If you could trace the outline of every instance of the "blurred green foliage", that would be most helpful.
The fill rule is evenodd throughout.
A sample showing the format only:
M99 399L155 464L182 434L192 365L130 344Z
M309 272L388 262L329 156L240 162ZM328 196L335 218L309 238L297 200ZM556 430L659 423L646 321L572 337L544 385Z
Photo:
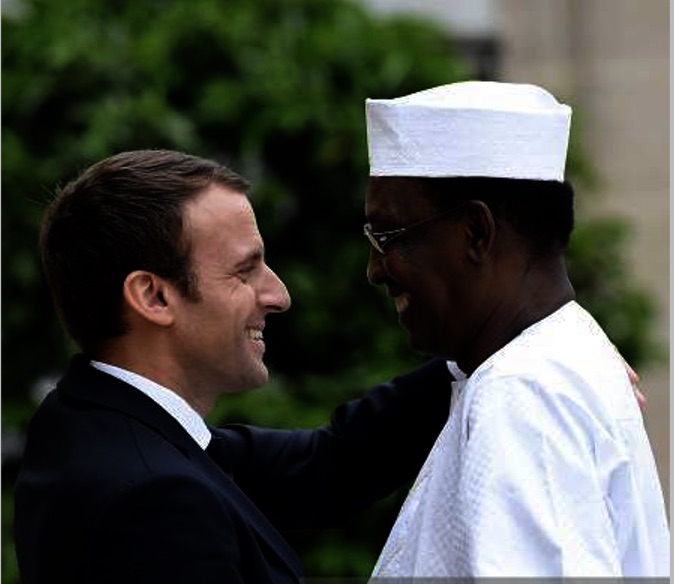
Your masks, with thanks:
M369 286L364 275L368 248L361 234L367 164L364 99L392 97L467 78L468 71L455 56L450 38L432 24L408 19L375 19L350 0L161 0L100 2L96 0L24 0L3 15L2 66L3 93L2 176L2 430L22 429L35 404L30 392L37 381L62 369L74 348L60 331L40 269L35 245L41 212L54 189L94 161L123 150L146 148L177 149L223 161L255 182L253 201L266 244L269 263L286 282L294 299L291 313L271 318L265 331L272 382L265 388L221 401L212 421L234 420L283 427L318 425L337 402L357 396L366 386L416 365L422 359L411 352L384 293ZM653 310L652 301L630 283L622 255L626 229L620 223L580 224L570 250L570 265L580 298L597 315L627 359L639 368L651 353L650 334ZM404 494L398 493L343 530L299 536L294 540L309 575L362 576L370 571ZM12 472L3 473L3 581L16 582L10 529ZM587 175L587 161L572 147L568 172L579 179Z

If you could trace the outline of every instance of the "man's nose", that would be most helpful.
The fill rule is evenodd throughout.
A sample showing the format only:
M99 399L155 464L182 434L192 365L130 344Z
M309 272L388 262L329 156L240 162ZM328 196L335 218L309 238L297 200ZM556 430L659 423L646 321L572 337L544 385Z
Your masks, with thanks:
M265 288L261 296L261 300L269 312L283 312L289 309L291 305L291 299L287 288L283 282L270 267L266 266L267 276Z
M367 270L367 278L372 285L383 285L385 272L384 269L384 255L373 248L371 248L368 261Z

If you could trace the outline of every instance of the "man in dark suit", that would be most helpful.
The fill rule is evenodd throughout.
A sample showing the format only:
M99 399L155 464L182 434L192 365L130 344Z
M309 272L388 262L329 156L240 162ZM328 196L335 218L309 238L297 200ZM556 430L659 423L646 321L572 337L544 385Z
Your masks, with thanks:
M218 163L175 152L141 151L120 154L95 164L60 192L45 215L40 242L43 264L59 313L68 332L81 349L54 391L43 401L29 427L24 459L16 490L14 534L22 582L119 583L297 582L301 576L300 562L279 533L291 528L333 526L414 477L448 416L450 377L444 362L434 360L419 370L372 389L362 399L337 407L328 425L315 430L280 431L233 425L220 429L209 428L203 420L220 395L262 386L267 380L263 334L266 315L286 310L291 302L284 285L264 262L264 249L243 179Z

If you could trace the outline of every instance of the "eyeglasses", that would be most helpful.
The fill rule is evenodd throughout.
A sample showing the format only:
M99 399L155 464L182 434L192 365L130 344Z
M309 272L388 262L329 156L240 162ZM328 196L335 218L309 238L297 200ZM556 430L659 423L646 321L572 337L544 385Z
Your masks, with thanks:
M364 234L368 239L374 249L380 253L385 255L385 249L395 240L399 238L408 231L418 227L449 216L455 212L460 207L468 201L465 201L446 211L421 220L405 227L389 231L373 232L370 222L364 225Z

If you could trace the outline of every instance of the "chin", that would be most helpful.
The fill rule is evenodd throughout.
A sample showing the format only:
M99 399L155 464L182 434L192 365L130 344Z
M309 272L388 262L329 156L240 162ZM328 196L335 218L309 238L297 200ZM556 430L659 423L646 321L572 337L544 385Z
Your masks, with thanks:
M253 370L250 370L240 378L238 383L230 389L229 393L240 393L259 388L267 384L269 377L266 367L261 368L257 367Z
M408 341L411 348L416 351L426 351L429 343L429 339L424 335L420 334L419 330L409 327L409 325L403 325L407 333L408 337Z
M437 345L433 343L427 338L421 338L410 333L409 334L409 344L412 350L415 352L428 357L432 357L445 358L444 353Z
M258 388L266 385L269 380L269 374L268 370L264 364L260 364L251 375L251 383L250 389Z

